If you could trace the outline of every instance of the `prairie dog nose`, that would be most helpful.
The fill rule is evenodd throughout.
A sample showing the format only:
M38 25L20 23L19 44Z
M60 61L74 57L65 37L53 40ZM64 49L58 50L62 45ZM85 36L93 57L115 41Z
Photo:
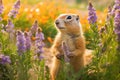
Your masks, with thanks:
M59 20L56 20L55 23L57 26L59 24Z

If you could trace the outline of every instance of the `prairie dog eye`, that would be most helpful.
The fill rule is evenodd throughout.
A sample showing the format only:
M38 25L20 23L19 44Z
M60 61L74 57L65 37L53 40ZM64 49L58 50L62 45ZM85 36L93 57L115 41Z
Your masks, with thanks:
M67 19L72 19L72 17L71 16L67 16L66 20Z

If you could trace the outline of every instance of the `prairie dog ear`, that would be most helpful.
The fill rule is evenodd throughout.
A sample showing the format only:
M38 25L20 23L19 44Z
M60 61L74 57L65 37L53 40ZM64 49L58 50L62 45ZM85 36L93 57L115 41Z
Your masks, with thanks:
M79 15L78 14L75 16L79 18Z
M78 14L76 17L76 20L79 20L80 18Z

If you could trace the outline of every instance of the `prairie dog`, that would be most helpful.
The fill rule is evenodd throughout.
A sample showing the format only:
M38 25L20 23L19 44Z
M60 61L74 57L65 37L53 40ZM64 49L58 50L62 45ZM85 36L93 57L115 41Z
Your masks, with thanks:
M70 53L70 54L66 56L70 58L70 63L73 68L75 72L77 72L84 66L85 62L84 56L85 50L85 40L83 34L82 28L79 20L79 16L76 14L61 14L56 20L55 22L56 28L58 31L58 33L54 41L54 43L51 49L52 54L54 55L52 65L50 71L51 76L52 80L56 80L55 79L60 67L61 67L60 58L64 55L61 45L62 47L62 43L64 40L68 46Z

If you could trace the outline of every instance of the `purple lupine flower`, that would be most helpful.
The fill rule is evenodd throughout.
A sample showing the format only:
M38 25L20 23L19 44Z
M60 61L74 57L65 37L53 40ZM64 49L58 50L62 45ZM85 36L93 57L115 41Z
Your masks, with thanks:
M3 27L6 31L7 32L9 33L9 37L12 42L14 37L15 39L14 31L15 33L14 29L14 25L10 19L9 18L7 25L4 27Z
M11 10L8 15L10 17L16 18L17 13L18 15L18 10Z
M9 56L6 56L2 54L0 54L0 64L8 64L6 63L10 64L11 62L11 61Z
M0 0L0 16L3 12L4 7L2 1L3 0Z
M115 0L115 3L111 12L111 13L114 17L115 15L116 10L120 9L120 0Z
M117 4L120 4L120 0L115 0L116 5Z
M70 54L68 47L64 41L62 44L62 48L64 53L65 61L68 62L71 60L66 56Z
M20 0L19 0L14 4L13 8L16 9L20 9Z
M0 15L1 15L3 13L4 7L2 3L2 0L0 0ZM2 21L2 17L0 16L0 20L1 21Z
M18 13L18 11L20 7L20 0L18 0L14 5L12 10L9 12L8 16L12 18L16 18L16 16Z
M20 55L26 51L26 47L25 44L26 44L25 41L26 43L25 38L23 32L19 31L17 31L17 51L19 55Z
M32 26L31 29L31 35L36 33L38 28L38 21L36 20Z
M44 34L42 32L40 28L39 27L36 33L36 38L38 41L42 41L46 38L44 38Z
M41 55L44 51L43 50L44 44L43 39L44 41L44 34L42 32L40 28L39 27L36 33L36 39L35 44L36 48L36 52L40 60L43 59L42 55Z
M30 50L31 46L31 39L29 33L30 32L25 32L24 34L26 42L25 44L26 46L26 51Z
M114 20L115 30L115 34L119 35L118 36L117 38L119 42L120 40L120 10L118 10L115 14Z
M5 27L7 32L10 33L14 32L13 28L14 30L14 25L10 19L9 19L7 24L6 27Z
M89 10L88 19L89 23L92 24L96 23L97 21L96 11L91 3L89 3L88 10Z

